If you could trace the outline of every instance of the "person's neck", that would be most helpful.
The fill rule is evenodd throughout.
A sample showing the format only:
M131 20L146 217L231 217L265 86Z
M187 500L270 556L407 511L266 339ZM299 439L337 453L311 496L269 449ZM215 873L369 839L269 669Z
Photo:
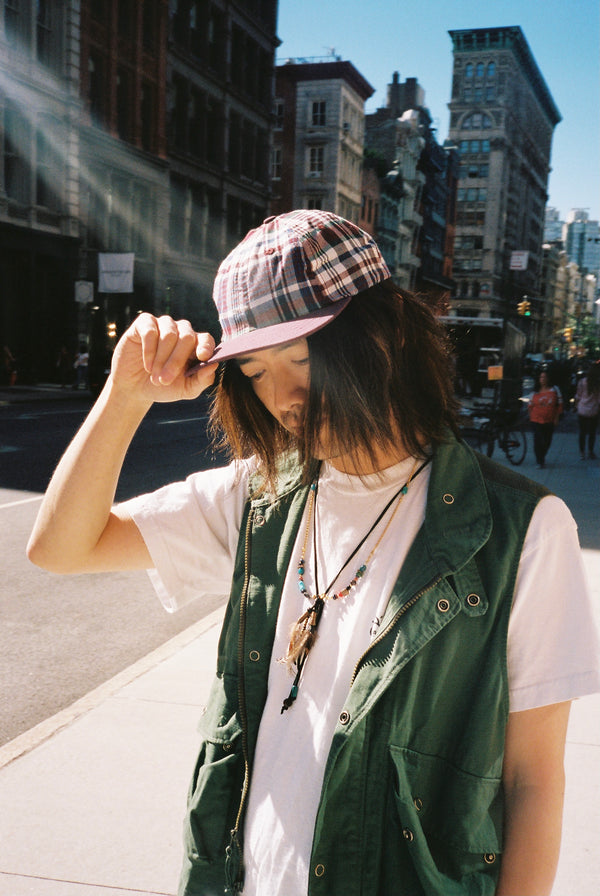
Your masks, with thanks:
M328 463L336 470L349 475L362 476L380 472L408 458L412 455L403 446L393 449L376 448L372 457L367 451L341 455L327 459Z

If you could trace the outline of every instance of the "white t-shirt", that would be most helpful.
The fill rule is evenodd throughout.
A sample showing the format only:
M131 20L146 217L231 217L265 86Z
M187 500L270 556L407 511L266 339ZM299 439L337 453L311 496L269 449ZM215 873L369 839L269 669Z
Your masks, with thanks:
M282 700L289 694L292 677L278 660L285 655L290 627L310 604L299 590L297 568L304 539L305 519L301 524L282 594L269 676L267 700L260 725L244 833L245 881L244 896L305 896L314 825L324 769L335 725L345 702L355 665L371 640L407 552L424 518L430 465L414 479L359 585L343 599L325 602L317 640L306 662L297 700L289 711L281 713ZM509 695L511 712L577 698L600 689L598 640L574 520L563 501L551 495L540 501L533 515L522 552L508 634ZM165 606L171 611L196 594L228 594L251 464L247 463L201 473L126 504L144 538L157 568L149 573ZM362 478L346 476L325 463L320 475L317 506L317 540L319 583L322 588L329 583L390 498L407 479L414 464L410 458L380 474ZM344 589L385 529L386 516L336 581L334 590ZM304 579L309 594L315 593L312 536L308 540Z

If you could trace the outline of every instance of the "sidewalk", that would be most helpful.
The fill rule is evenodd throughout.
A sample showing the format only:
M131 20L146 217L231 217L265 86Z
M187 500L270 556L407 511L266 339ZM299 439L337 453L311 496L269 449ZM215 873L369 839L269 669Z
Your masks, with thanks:
M181 859L181 833L186 794L197 750L196 724L210 686L222 611L218 610L61 713L0 748L0 896L174 896ZM596 896L600 891L600 695L580 699L572 708L566 759L567 783L563 844L553 896ZM596 603L600 609L599 462L580 462L574 431L556 433L545 470L536 470L531 443L521 471L548 486L566 500L578 521L586 566Z

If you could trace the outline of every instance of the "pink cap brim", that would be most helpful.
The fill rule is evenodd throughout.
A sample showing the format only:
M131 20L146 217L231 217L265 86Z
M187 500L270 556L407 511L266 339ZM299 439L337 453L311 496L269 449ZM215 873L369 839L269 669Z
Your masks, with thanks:
M325 326L338 316L348 304L352 296L347 296L330 305L302 318L277 324L248 332L218 345L209 362L228 360L246 354L281 345L311 335Z

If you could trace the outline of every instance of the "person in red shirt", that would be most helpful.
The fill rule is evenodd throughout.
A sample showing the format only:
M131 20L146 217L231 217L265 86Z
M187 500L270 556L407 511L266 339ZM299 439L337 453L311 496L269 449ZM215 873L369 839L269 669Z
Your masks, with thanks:
M529 417L533 425L534 449L538 468L544 468L546 455L550 447L555 426L559 419L563 409L561 396L557 389L551 384L547 371L543 370L539 373L537 387L529 403Z

